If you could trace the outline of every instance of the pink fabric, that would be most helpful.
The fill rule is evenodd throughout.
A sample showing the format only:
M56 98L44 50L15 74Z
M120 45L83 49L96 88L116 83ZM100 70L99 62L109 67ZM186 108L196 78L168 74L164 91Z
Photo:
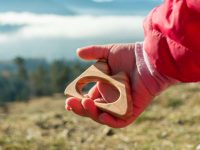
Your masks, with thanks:
M161 74L157 71L156 70L149 60L148 55L147 55L145 50L144 49L142 41L141 43L136 43L135 46L135 55L137 68L141 78L145 86L148 90L151 95L154 96L158 95L159 93L171 85L177 83L178 81L169 77L165 75Z
M184 82L196 82L200 81L200 43L198 35L200 35L200 1L196 0L165 0L163 4L156 8L151 11L147 17L144 22L145 38L144 47L152 64L159 72L168 76Z

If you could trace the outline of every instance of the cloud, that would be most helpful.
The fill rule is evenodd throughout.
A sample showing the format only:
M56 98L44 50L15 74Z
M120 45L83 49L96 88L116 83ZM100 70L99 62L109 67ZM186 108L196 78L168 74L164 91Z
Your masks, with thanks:
M143 38L143 32L142 25L143 17L139 16L91 16L87 15L77 16L64 16L48 14L43 14L25 13L27 12L21 13L11 12L9 13L0 13L0 28L1 32L0 35L0 59L12 59L17 56L21 56L27 58L45 58L49 60L57 59L62 58L69 59L76 58L75 51L78 47L94 44L102 44L124 42L132 42L144 39Z
M24 39L30 38L28 39L37 38L51 38L63 37L71 39L92 38L100 38L107 37L111 38L117 36L121 36L120 38L130 37L132 36L134 37L142 34L142 25L143 17L139 16L87 16L89 15L83 16L64 16L48 14L44 14L22 13L8 12L10 13L0 13L0 20L1 18L0 26L7 26L5 25L12 26L21 26L21 28L11 33L4 33L0 35L0 42L4 42L17 39Z

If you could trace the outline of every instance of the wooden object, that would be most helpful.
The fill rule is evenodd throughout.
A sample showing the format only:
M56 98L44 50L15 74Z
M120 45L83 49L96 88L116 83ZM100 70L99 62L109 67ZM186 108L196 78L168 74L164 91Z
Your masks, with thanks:
M113 76L109 76L108 74L109 70L108 66L106 62L97 62L97 63L93 65L90 67L77 78L71 83L68 85L64 92L66 96L75 97L81 99L85 98L84 97L82 92L82 88L87 84L91 82L95 82L99 81L110 84L119 90L119 98L115 101L111 103L103 103L95 102L95 105L100 109L104 111L108 112L117 117L126 118L130 116L132 111L132 102L130 93L129 80L126 74L122 72L119 73Z

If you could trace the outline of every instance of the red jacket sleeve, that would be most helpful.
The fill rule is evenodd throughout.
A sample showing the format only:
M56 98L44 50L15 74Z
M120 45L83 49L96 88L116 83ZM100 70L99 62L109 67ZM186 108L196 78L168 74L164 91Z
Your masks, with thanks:
M144 47L149 57L152 64L159 72L168 76L184 82L196 82L200 81L200 19L200 0L166 0L162 5L152 10L145 20L144 23L145 38L144 43Z

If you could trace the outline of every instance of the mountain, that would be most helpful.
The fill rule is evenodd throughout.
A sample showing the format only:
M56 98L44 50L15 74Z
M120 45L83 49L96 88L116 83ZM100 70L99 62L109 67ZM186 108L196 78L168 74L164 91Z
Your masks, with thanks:
M30 72L37 68L37 67L42 65L43 66L46 68L50 67L49 66L48 62L44 59L41 59L35 58L33 59L25 59L26 67L27 71ZM13 61L0 61L0 72L5 71L13 72L16 71L16 66Z

